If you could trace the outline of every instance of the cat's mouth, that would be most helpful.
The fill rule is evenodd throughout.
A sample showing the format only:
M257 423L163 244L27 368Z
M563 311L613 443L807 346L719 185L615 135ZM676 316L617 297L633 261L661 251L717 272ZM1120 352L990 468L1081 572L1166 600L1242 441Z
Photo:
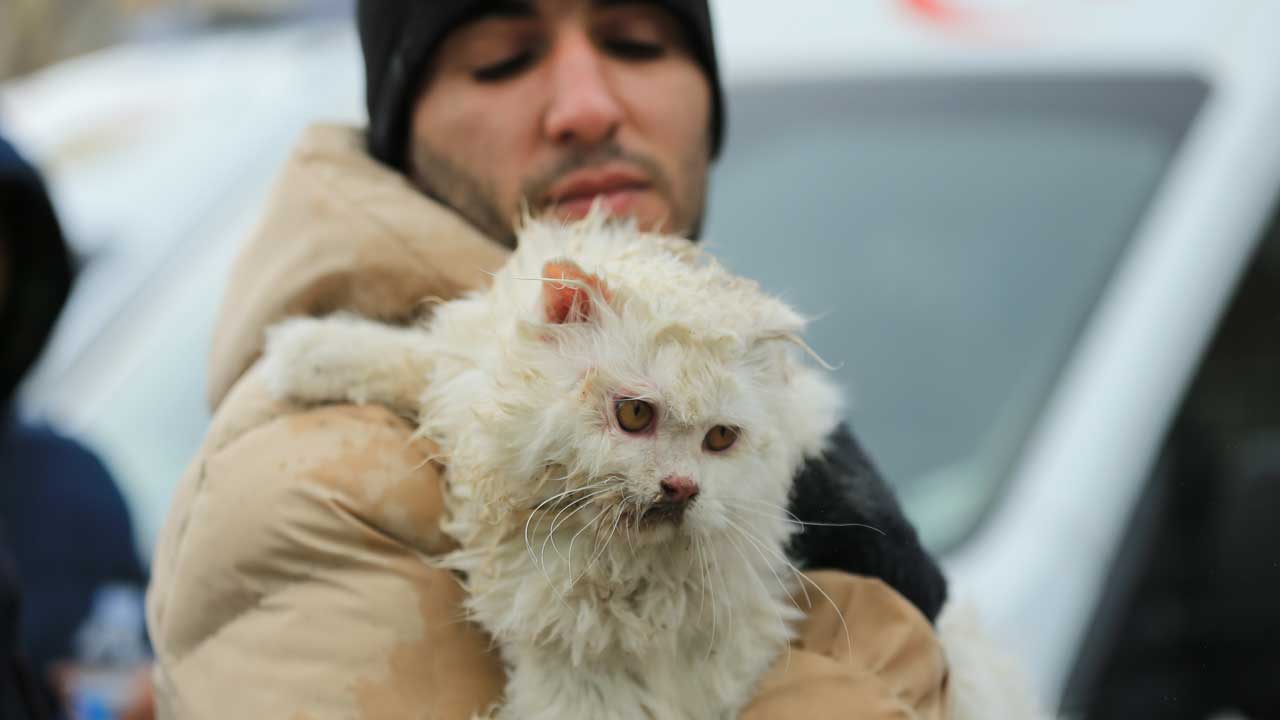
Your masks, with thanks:
M650 528L663 525L679 526L683 522L684 516L688 508L688 502L672 502L658 501L649 506L641 515L639 521L641 528Z

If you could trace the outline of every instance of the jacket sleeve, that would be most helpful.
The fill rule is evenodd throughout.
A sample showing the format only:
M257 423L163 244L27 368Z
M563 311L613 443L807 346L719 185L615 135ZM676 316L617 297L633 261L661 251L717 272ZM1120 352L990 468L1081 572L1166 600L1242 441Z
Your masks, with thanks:
M442 501L430 444L412 439L410 425L379 407L328 406L276 417L201 455L184 477L157 553L148 611L157 660L154 679L161 718L419 718L464 719L493 702L502 690L502 671L481 630L460 618L461 588L449 572L433 567L428 558L448 548L438 529Z
M930 623L918 609L881 580L831 571L808 573L811 583L806 597L796 598L808 612L789 653L778 659L757 688L756 697L740 715L740 720L834 719L885 720L943 720L950 717L950 686L946 658Z

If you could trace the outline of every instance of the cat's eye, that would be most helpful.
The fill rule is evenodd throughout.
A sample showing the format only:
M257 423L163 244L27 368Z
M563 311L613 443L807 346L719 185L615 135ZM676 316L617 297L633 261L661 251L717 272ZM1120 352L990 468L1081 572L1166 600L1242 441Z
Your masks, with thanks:
M636 399L620 400L616 405L616 417L620 427L626 432L635 433L642 432L648 429L652 424L655 414L653 406L645 401Z
M739 433L734 429L730 427L722 425L717 425L708 431L704 439L704 447L708 450L714 452L720 452L729 449L736 441Z

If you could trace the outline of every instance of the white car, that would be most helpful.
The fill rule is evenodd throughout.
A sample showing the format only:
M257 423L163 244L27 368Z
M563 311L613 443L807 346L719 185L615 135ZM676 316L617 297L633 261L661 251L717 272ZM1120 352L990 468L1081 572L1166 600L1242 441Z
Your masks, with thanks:
M956 595L968 598L1024 665L1045 703L1072 717L1280 717L1280 525L1280 302L1280 3L1273 0L987 0L871 2L731 0L714 7L730 112L726 152L716 166L704 240L727 262L813 314L812 343L849 389L850 422L895 486L929 546L941 555ZM173 486L208 422L202 379L210 327L231 257L259 211L272 176L303 124L320 119L361 122L363 85L358 47L349 23L312 22L116 48L0 88L0 124L45 167L71 237L90 260L54 345L24 394L27 409L79 434L102 453L127 491L145 546L150 548Z

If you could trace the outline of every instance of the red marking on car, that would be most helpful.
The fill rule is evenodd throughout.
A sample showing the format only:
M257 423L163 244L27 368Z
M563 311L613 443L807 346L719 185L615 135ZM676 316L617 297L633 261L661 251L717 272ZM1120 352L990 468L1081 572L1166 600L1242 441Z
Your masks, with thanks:
M913 12L934 22L948 23L963 19L967 14L944 0L903 0L904 4Z

